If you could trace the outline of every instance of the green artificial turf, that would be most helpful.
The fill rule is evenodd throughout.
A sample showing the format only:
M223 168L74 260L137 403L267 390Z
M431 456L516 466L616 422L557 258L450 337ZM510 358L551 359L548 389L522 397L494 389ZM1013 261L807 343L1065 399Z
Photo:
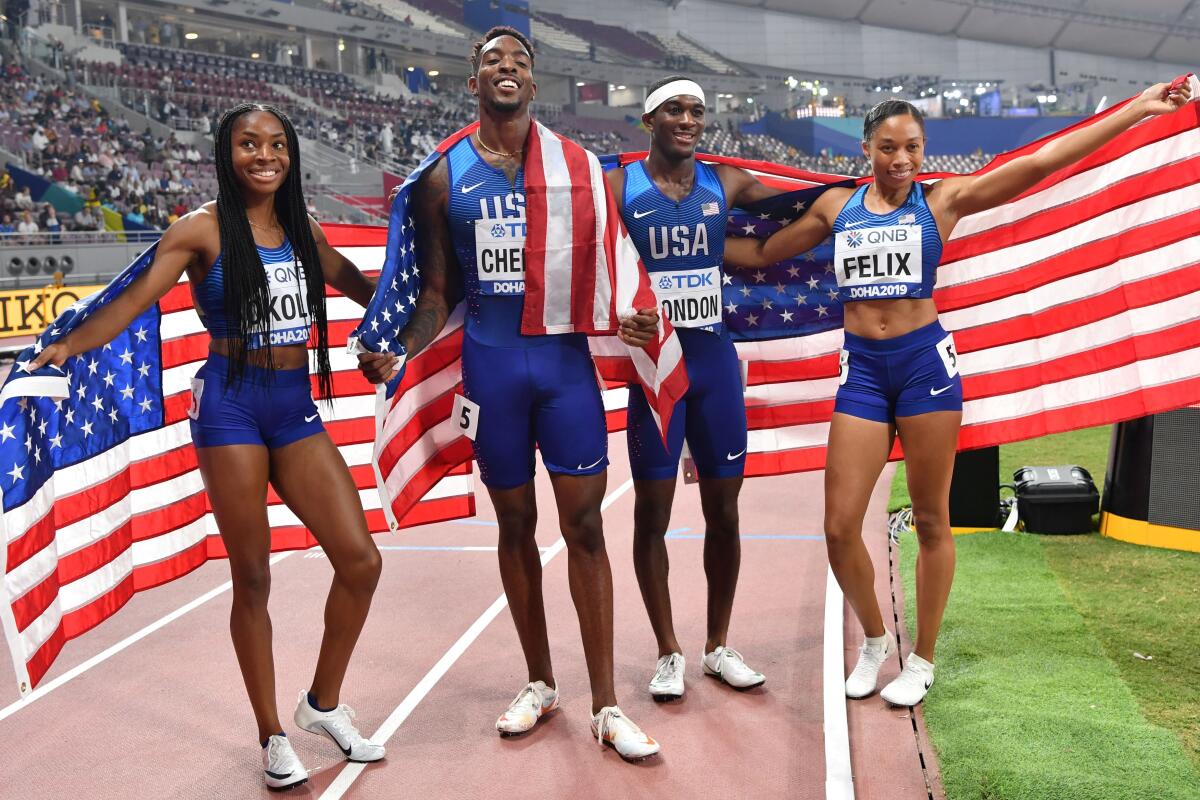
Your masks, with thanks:
M1040 536L996 532L959 537L957 579L939 640L937 682L925 702L925 717L940 763L948 800L1194 800L1200 796L1200 776L1170 729L1148 722L1138 704L1143 692L1154 694L1152 672L1127 685L1123 678L1138 665L1115 663L1110 656L1125 643L1129 630L1147 626L1128 596L1139 585L1124 578L1145 572L1140 560L1090 536L1102 557L1089 556L1084 539L1052 541ZM909 532L901 543L901 569L907 598L914 598L915 536ZM1186 646L1163 648L1164 662L1144 664L1170 669L1186 651ZM1168 630L1180 630L1186 620L1175 617L1182 607L1169 600L1162 616L1174 618ZM1062 585L1054 567L1088 560L1086 569L1068 569ZM1171 565L1161 567L1160 578L1168 583L1179 577ZM1098 613L1098 605L1128 609L1120 614ZM915 609L910 599L908 618L915 625ZM1193 606L1195 593L1185 593Z
M1071 604L1082 614L1090 632L1098 639L1148 719L1175 732L1193 763L1200 770L1200 625L1200 554L1144 547L1093 535L1080 537L1042 537L1043 552ZM1200 783L1192 795L1200 799Z

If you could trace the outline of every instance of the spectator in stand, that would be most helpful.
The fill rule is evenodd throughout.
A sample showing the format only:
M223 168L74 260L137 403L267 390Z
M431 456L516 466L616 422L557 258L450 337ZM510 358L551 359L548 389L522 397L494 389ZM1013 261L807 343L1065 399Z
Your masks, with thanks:
M22 186L16 195L15 200L16 208L25 211L33 211L34 203L28 186Z
M57 211L53 205L48 203L43 206L43 211L40 217L39 222L41 229L52 235L50 241L54 244L58 244L62 239L57 235L63 231L63 226L60 220L57 216Z
M15 234L16 229L13 223L11 214L7 213L0 214L0 245L10 239L12 234Z
M37 223L34 219L30 210L24 210L21 214L21 219L17 226L17 231L21 236L21 241L25 243L31 243L40 229Z

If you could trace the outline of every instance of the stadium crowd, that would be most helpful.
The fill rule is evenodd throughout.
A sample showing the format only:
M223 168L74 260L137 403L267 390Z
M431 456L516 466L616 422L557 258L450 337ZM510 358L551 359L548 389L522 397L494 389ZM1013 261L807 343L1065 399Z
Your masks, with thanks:
M187 144L174 137L135 130L123 116L80 89L79 83L120 88L124 104L177 130L211 131L224 109L244 100L272 102L291 114L300 136L324 143L369 165L406 175L440 140L472 119L471 99L462 92L393 97L368 90L344 74L141 44L122 45L124 60L119 64L66 61L66 80L56 82L31 73L13 58L0 62L0 146L21 157L26 169L79 198L78 210L67 214L17 191L10 175L0 177L0 232L6 239L40 232L105 231L105 207L131 227L161 228L215 194L216 184L210 144ZM807 155L768 135L745 133L729 120L710 126L701 150L723 155L788 164L816 172L862 176L869 171L863 158ZM600 154L641 148L645 134L629 124L602 121L546 109L539 116L556 129ZM987 163L987 155L928 157L925 171L969 172ZM309 191L320 194L321 186L310 177Z

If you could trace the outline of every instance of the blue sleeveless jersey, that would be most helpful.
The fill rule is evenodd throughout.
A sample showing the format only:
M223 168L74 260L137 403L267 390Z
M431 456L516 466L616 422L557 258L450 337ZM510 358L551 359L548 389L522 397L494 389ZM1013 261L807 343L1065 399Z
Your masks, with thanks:
M834 264L841 302L897 298L922 299L931 298L942 253L942 243L936 222L927 204L923 185L915 181L904 205L889 213L881 215L870 212L863 203L868 184L858 188L837 216L832 229L835 239Z
M662 193L647 171L645 161L628 164L625 170L623 220L648 271L663 314L679 329L695 328L722 333L721 270L723 258L727 210L724 190L714 167L696 161L692 191L678 203Z
M270 303L269 337L271 346L304 344L308 341L311 324L307 303L307 290L303 265L295 256L290 241L285 240L279 248L256 247L266 273ZM213 339L237 338L237 331L230 321L224 305L224 267L222 257L218 257L205 277L194 289L194 297L202 321ZM260 349L267 346L261 335L253 335L247 345L247 349Z
M547 343L555 336L521 336L520 328L524 299L524 246L526 231L524 173L519 169L512 184L503 172L484 161L476 151L470 137L465 137L447 152L449 175L449 216L453 243L461 269L467 309L465 331L481 343L505 347L526 347Z

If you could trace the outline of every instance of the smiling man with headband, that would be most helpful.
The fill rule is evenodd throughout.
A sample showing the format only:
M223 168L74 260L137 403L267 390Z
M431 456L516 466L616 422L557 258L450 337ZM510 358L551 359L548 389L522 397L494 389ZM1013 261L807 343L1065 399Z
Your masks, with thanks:
M726 645L740 562L738 504L747 447L747 427L740 367L733 343L723 326L721 292L725 229L729 208L778 194L740 168L700 163L694 155L706 121L704 89L688 78L673 75L651 87L642 119L652 139L647 159L607 173L628 230L651 277L663 314L673 323L680 339L691 387L676 407L664 448L649 407L636 391L629 394L627 436L635 493L634 559L637 577L658 646L658 661L648 689L659 700L679 698L684 692L684 655L674 633L668 584L668 556L664 538L670 517L681 451L686 438L697 469L706 525L704 561L708 585L708 630L702 657L703 672L741 690L762 684L765 676L747 666L739 653Z

